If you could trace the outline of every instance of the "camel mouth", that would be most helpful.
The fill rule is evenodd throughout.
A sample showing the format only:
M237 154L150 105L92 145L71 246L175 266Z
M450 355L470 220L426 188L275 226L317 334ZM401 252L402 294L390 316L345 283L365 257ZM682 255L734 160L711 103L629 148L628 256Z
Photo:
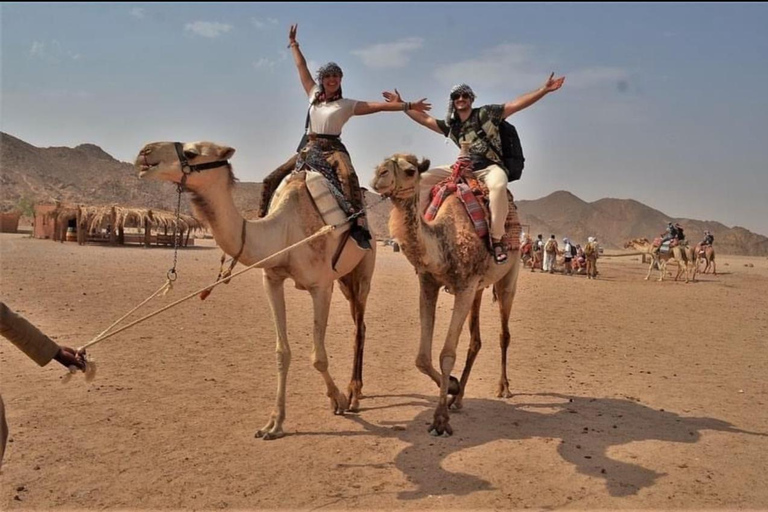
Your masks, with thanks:
M143 164L141 164L137 166L139 171L139 178L141 179L150 174L153 170L157 168L159 164L151 164L153 165L141 163Z

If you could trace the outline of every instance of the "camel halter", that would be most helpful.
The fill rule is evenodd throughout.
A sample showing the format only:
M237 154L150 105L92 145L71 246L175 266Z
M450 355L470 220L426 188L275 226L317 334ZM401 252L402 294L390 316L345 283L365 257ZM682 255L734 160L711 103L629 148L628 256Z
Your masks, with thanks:
M391 192L387 194L382 194L382 197L389 198L400 198L400 193L405 193L409 194L413 192L415 186L412 185L408 187L401 187L400 180L398 174L393 169L394 182L394 186ZM396 168L399 167L397 159L394 157L392 157L387 160L392 163Z

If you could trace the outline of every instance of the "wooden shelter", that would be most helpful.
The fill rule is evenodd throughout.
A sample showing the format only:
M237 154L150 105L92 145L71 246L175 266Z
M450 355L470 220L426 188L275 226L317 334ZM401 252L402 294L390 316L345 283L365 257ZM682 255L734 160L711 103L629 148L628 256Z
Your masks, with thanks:
M0 232L7 233L17 233L18 231L19 220L21 216L21 212L17 211L8 212L0 213Z
M36 205L33 237L38 238L49 238L55 241L75 241L82 245L89 243L108 243L112 245L123 245L129 243L139 243L147 247L154 245L174 245L174 229L177 234L177 246L187 246L195 242L189 238L194 231L205 231L205 226L195 218L189 215L182 214L177 217L175 213L167 211L117 206L93 206L64 204L60 203L53 205Z

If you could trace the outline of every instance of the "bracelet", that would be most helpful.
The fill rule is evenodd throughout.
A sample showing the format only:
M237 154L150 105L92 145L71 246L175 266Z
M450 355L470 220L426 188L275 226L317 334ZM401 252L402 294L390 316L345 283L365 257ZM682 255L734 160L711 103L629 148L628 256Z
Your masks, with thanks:
M411 109L411 103L409 102L404 102L403 107L403 111L406 112Z
M298 47L299 47L299 45L296 41L289 43L289 46L288 44L287 48Z

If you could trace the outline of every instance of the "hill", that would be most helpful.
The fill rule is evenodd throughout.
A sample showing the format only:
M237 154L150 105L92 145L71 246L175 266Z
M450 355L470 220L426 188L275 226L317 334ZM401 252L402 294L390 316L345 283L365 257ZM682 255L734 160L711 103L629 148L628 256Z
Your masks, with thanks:
M98 205L113 204L174 210L177 199L175 187L169 183L147 182L139 180L132 164L116 160L95 144L82 144L74 148L62 147L38 148L6 133L0 133L0 210L5 211L19 208L24 203L49 203L57 201ZM651 238L663 230L668 222L680 222L690 240L695 242L703 238L704 229L713 232L718 250L724 254L768 256L768 238L739 227L732 228L716 222L671 217L632 199L605 198L589 203L566 191L558 191L539 199L517 201L521 221L527 231L533 234L556 235L560 241L565 235L577 242L583 242L590 236L596 236L605 248L620 248L627 239L639 237ZM249 182L237 182L234 191L234 202L247 218L253 218L259 206L262 184ZM387 224L391 205L389 201L381 202L377 195L365 192L366 202L371 206L368 216L373 229L380 239L388 236ZM190 213L189 199L186 194L182 201L182 212Z

